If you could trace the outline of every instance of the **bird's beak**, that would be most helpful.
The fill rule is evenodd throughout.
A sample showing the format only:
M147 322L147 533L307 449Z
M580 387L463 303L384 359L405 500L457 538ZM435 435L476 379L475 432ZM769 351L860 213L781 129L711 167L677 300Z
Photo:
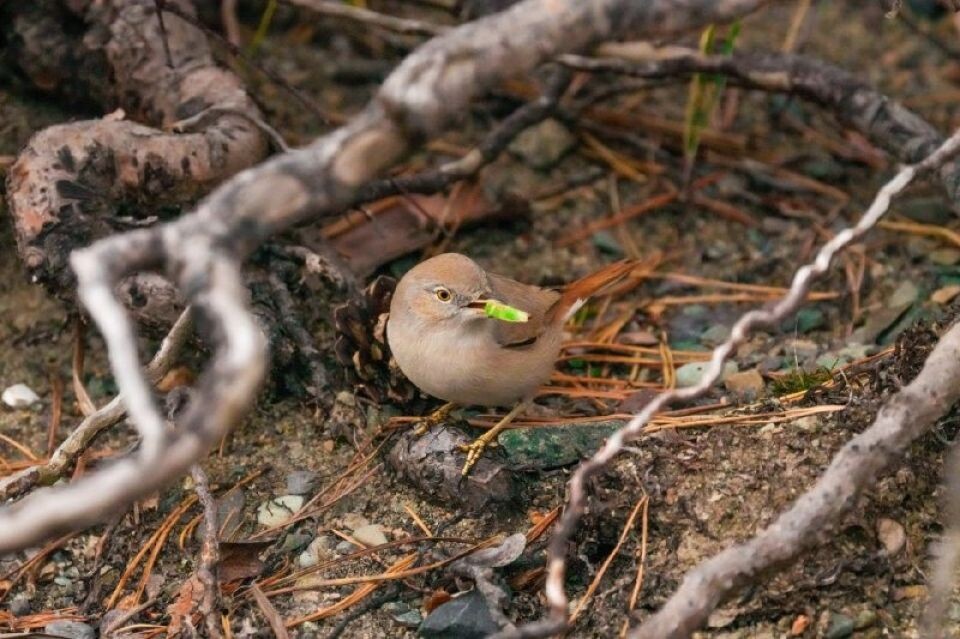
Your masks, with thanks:
M482 317L486 317L486 306L490 299L484 297L470 302L463 307L471 316Z

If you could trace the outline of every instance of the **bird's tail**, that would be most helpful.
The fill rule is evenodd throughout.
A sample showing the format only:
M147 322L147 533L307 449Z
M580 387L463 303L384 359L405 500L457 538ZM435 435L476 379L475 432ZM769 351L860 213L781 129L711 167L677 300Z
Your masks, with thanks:
M566 286L563 290L560 297L547 312L546 317L547 322L559 321L564 322L577 312L590 297L601 294L614 286L623 280L641 264L638 260L622 260L606 266Z

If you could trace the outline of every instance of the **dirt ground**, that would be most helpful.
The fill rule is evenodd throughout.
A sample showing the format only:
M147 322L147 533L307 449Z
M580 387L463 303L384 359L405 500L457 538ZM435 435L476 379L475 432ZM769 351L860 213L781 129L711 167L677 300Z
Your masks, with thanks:
M616 544L628 515L643 493L648 496L644 577L633 615L640 620L664 603L689 568L764 527L814 481L840 446L868 425L885 398L906 382L933 339L929 331L957 312L930 298L937 291L960 282L960 251L941 239L879 230L863 243L866 265L857 319L842 262L816 289L841 292L839 297L807 306L816 311L778 331L760 335L737 353L739 368L790 373L795 362L811 369L866 334L865 357L901 339L903 352L883 355L847 386L811 394L789 408L836 405L838 410L791 420L747 418L787 410L768 382L761 400L711 414L743 414L744 422L665 431L637 441L593 487L591 507L571 549L567 591L576 603ZM820 194L784 192L781 185L740 170L711 192L757 221L751 228L683 202L636 219L601 237L558 248L557 239L610 211L608 179L569 192L566 198L535 202L530 218L459 232L447 246L501 273L544 285L570 280L609 260L618 248L635 245L645 257L658 249L669 253L668 270L731 282L783 286L824 235L855 219L893 166L869 167L842 128L814 107L780 97L740 92L739 112L728 132L745 136L748 153L822 181L851 196L841 208ZM229 523L232 541L247 540L267 528L257 521L262 503L289 494L292 472L315 473L306 497L330 506L269 536L257 570L264 591L287 587L309 547L325 562L352 551L336 533L378 523L389 541L424 535L411 511L436 535L472 541L527 531L561 503L572 466L522 473L519 496L513 503L476 512L426 497L393 474L377 457L357 470L354 445L400 411L362 406L363 425L345 417L341 406L267 392L254 411L203 464L219 497L237 513ZM956 410L871 489L817 551L723 605L699 636L721 638L826 637L917 637L916 621L924 603L928 550L940 531L938 492L943 456L960 423ZM156 602L126 624L131 635L162 636L199 553L191 487L188 478L116 520L77 535L45 557L0 602L18 617L69 609L96 627L107 609ZM24 454L4 442L8 438L43 456L56 377L65 385L60 441L80 419L70 381L74 309L25 280L6 218L0 233L0 388L24 382L42 397L37 410L0 410L0 461L23 462ZM840 3L820 3L815 26L804 37L803 51L857 72L946 132L960 123L960 63L874 8L854 11ZM341 637L416 637L415 620L436 602L436 591L455 593L471 586L440 567L389 587L381 585L366 600L384 604L349 622ZM263 44L262 59L325 106L346 113L362 104L376 85L333 86L313 72L325 59L321 44L301 38L279 29ZM624 624L642 545L639 521L625 540L570 637L615 637ZM668 305L659 321L640 311L630 324L634 331L666 331L676 350L706 349L708 328L729 325L749 304ZM345 602L345 611L291 628L291 637L323 637L363 605L348 598L364 584L309 586L314 575L296 582L306 588L269 597L285 621ZM31 133L49 124L77 117L55 101L0 87L0 155L13 155ZM508 153L484 172L483 182L491 191L545 192L594 166L609 167L575 151L550 171L535 170ZM507 615L516 623L542 614L541 575L549 529L497 575L512 588ZM313 574L329 579L379 573L416 549L421 565L447 557L464 545L422 542L331 565ZM262 77L250 71L246 77L273 124L295 144L323 130ZM912 188L892 212L959 231L960 223L932 183ZM795 6L787 2L745 20L740 48L778 48ZM246 586L224 596L224 616L234 636L272 636L265 618ZM99 336L89 334L84 382L98 406L116 392ZM299 301L321 351L333 352L329 309L342 300L330 290ZM635 109L682 123L687 84L648 90ZM129 600L144 572L136 567L111 606L107 602L137 551L160 547L143 594ZM704 292L652 279L619 302L640 307L664 296ZM489 122L477 112L444 140L466 148L481 137ZM96 441L94 453L120 454L132 442L132 429L122 425ZM549 399L542 403L553 411L587 413L599 408L587 400ZM652 187L621 178L619 196L626 205L650 196ZM883 309L906 297L908 309L878 329L869 324ZM0 586L25 560L29 553L0 558ZM957 39L947 20L924 27L951 43ZM257 552L238 547L231 568L248 568ZM165 544L150 539L181 506ZM772 212L770 198L795 204L795 216ZM951 609L952 636L960 636L959 601ZM382 270L395 273L414 262L408 258ZM194 371L200 356L188 353L183 363ZM732 394L718 388L707 401L717 401ZM906 541L886 551L901 528ZM357 481L342 497L344 475ZM145 358L156 344L143 340Z

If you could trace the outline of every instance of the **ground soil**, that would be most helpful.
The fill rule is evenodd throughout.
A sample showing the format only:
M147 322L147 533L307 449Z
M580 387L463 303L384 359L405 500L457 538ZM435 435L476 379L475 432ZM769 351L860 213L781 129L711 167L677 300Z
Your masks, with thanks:
M931 253L947 246L940 240L879 231L866 240L867 276L861 291L864 314L854 322L841 264L819 288L844 292L842 298L817 304L825 321L802 336L796 326L761 336L737 355L745 369L767 356L789 360L799 341L814 342L820 353L841 350L854 330L907 281L917 288L916 316L928 316L924 327L908 329L903 351L879 360L864 382L799 404L845 403L844 411L777 424L711 426L645 437L595 483L590 512L572 547L567 590L576 601L616 542L629 511L643 492L650 496L646 571L635 614L640 619L658 608L675 589L685 572L716 552L762 528L813 482L840 446L868 425L884 399L906 381L932 340L927 325L940 326L948 310L929 301L930 294L959 274L931 260ZM786 637L802 615L811 622L803 637L824 636L841 615L857 621L856 637L915 637L930 546L940 530L938 490L944 452L957 427L956 414L912 446L902 463L866 492L838 530L828 533L820 549L728 602L711 620L702 637ZM749 154L779 160L848 192L852 200L829 220L830 201L798 195L804 214L787 218L737 195L763 189L743 174L728 186L737 206L760 222L751 229L682 203L636 220L614 234L627 233L644 254L663 249L673 257L669 269L727 281L781 285L821 239L814 227L834 229L857 216L889 171L832 154L823 138L849 150L841 127L813 107L763 95L741 94L740 113L729 130L748 137ZM353 443L375 428L378 413L366 408L369 425L337 418L329 399L318 402L271 393L204 464L212 483L224 490L254 472L257 476L243 486L239 540L258 532L257 506L285 493L288 474L302 470L317 472L316 492L340 477L355 454ZM282 531L268 552L263 575L277 574L318 534L339 542L331 530L349 530L358 515L385 528L389 540L422 534L405 507L409 506L436 533L469 539L528 531L539 516L561 504L570 467L524 474L519 500L511 505L473 514L448 503L431 501L381 466L358 487L327 510ZM41 453L45 450L54 376L65 382L64 417L58 441L80 420L69 381L74 309L27 282L18 261L8 223L0 231L0 387L25 382L43 398L39 410L0 410L0 433ZM826 2L802 49L852 70L916 110L945 132L958 124L958 64L921 37L884 18L878 7L860 14ZM193 493L186 479L124 515L106 540L102 563L92 577L95 545L106 528L99 525L67 542L6 596L24 614L81 606L94 625L126 565L168 514ZM601 182L554 205L535 207L530 219L455 235L448 249L470 254L486 266L530 282L551 283L569 280L610 259L591 241L557 249L556 238L610 211L607 182ZM267 39L260 57L323 104L346 113L364 101L375 85L332 86L311 72L327 55L321 44L286 32ZM637 567L640 542L639 526L628 537L570 637L608 637L620 632ZM178 548L178 534L198 511L195 506L177 525L158 558L148 590L158 603L137 620L162 626L170 622L166 610L192 572L200 545L192 535ZM13 154L33 131L76 116L64 104L0 87L0 155ZM582 154L573 154L551 171L536 171L507 155L485 173L488 185L506 184L520 193L547 190L590 166ZM247 74L271 121L291 140L305 141L322 129L277 88L253 72ZM499 575L516 586L507 614L517 622L542 614L541 581L523 587L514 580L543 564L545 535ZM741 47L780 47L794 5L788 4L746 20ZM357 585L290 592L271 598L283 618L291 619L344 599ZM391 598L419 609L438 588L454 593L470 585L438 569L404 583ZM90 334L84 380L97 404L104 404L115 390L100 338ZM235 635L270 636L262 613L243 592L225 598L225 608ZM369 611L348 625L343 637L415 636L392 618L389 608ZM329 291L301 301L321 351L331 352L330 306L339 299ZM682 123L686 84L650 91L638 108ZM467 147L486 131L487 120L480 110L445 140ZM877 532L883 519L896 521L906 531L906 545L889 557ZM328 578L377 573L384 567L367 559L337 564L322 574ZM131 442L131 429L123 425L97 441L94 450L119 453ZM343 614L296 627L293 636L327 636ZM746 305L708 305L709 324L728 324ZM631 302L674 293L670 287L652 281L631 294ZM638 202L650 188L620 180L622 201ZM669 329L682 325L683 307L668 309L659 326ZM906 204L939 194L936 185L922 185L907 195ZM23 560L23 555L0 559L0 580ZM941 204L939 223L958 230L960 221ZM952 42L956 37L948 23L926 26ZM0 458L14 460L19 453L0 444ZM387 566L409 549L382 553ZM583 404L547 402L557 409L583 408ZM742 412L777 408L773 400ZM640 316L639 330L659 327Z

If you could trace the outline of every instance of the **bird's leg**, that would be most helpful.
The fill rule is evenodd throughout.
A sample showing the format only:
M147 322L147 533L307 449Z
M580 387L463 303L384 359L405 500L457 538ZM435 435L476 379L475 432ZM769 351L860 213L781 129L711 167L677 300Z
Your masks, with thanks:
M452 402L448 402L437 409L429 415L420 420L417 424L414 434L419 437L427 433L430 429L446 420L452 411L457 405Z
M494 426L478 438L469 444L460 446L460 449L467 453L467 458L462 470L462 476L466 476L471 468L479 459L484 449L492 443L495 439L522 411L527 405L527 401L521 401Z

